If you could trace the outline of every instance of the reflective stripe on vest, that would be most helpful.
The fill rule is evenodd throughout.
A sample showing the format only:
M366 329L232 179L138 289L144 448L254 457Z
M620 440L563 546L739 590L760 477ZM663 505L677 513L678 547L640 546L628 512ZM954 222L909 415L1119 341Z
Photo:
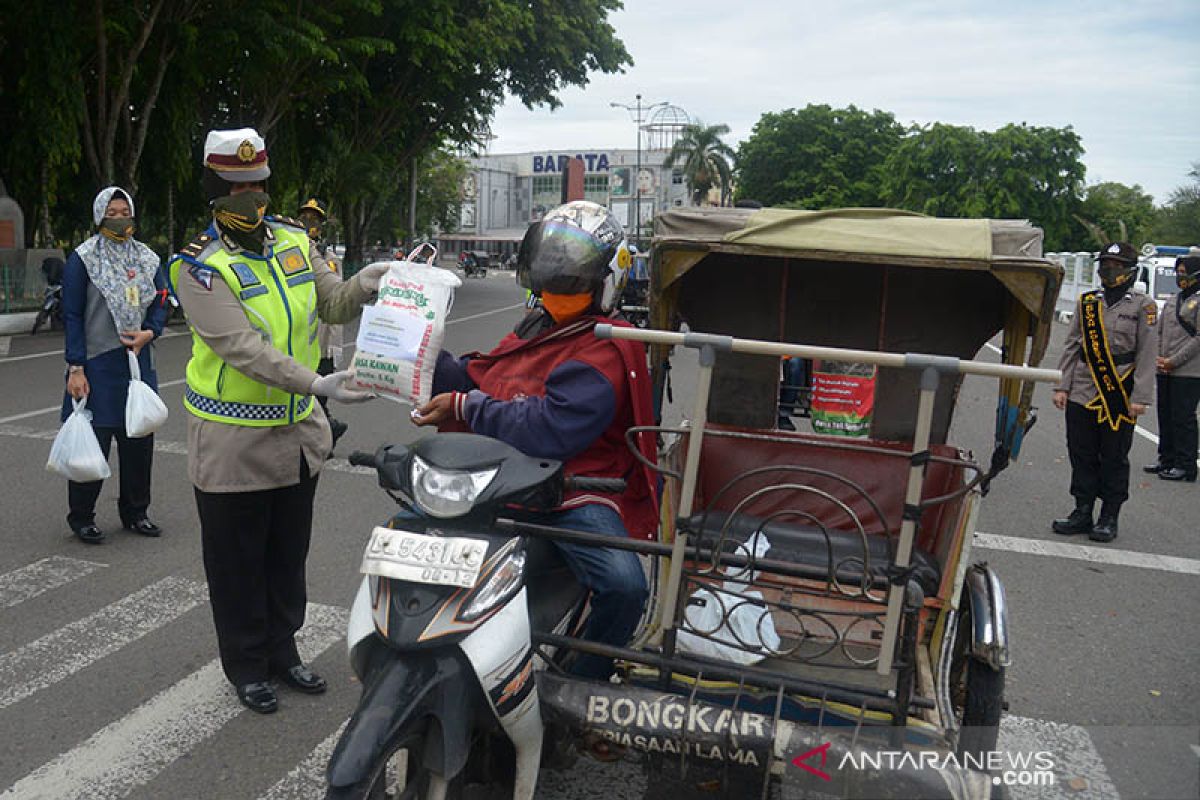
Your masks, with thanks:
M319 348L316 342L317 323L315 283L306 235L281 223L267 221L276 239L266 258L242 252L233 254L218 245L198 262L187 264L179 257L169 265L172 284L177 285L183 268L208 268L224 280L240 303L250 324L268 344L315 371L319 361ZM186 368L187 389L183 400L189 413L208 420L253 427L285 425L304 420L312 411L312 396L298 395L255 381L224 362L193 329L192 356Z

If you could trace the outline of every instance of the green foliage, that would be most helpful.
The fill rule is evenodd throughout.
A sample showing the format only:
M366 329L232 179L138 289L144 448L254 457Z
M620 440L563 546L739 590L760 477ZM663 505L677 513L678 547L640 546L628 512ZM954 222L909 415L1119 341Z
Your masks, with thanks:
M866 112L852 105L844 109L834 109L827 105L810 105L804 108L764 114L737 152L739 197L757 200L769 206L788 206L814 209L855 206L859 207L883 205L880 192L884 163L899 144L904 131L892 114L880 111Z
M1108 242L1116 240L1131 242L1135 247L1150 240L1150 230L1156 214L1152 197L1143 191L1139 185L1129 186L1115 182L1106 182L1088 186L1076 217L1092 237L1084 249L1094 249Z
M732 162L735 157L734 151L720 139L730 131L729 126L722 124L708 126L698 123L684 127L679 138L674 144L663 165L667 170L680 163L694 205L699 205L714 186L720 186L723 206L732 187Z
M1070 127L1060 129L1010 124L993 132L937 123L912 130L889 156L883 170L882 197L884 204L937 216L962 217L1026 218L1045 230L1046 249L1058 249L1077 235L1080 227L1072 215L1077 211L1085 168L1080 160L1084 151L1080 140Z
M322 0L318 3L281 0L64 0L48 15L44 4L0 0L0 124L8 144L0 156L0 175L27 213L40 207L61 244L71 246L90 230L90 199L103 184L118 182L136 191L141 235L162 248L181 245L207 220L207 209L199 188L201 143L210 128L255 126L267 137L273 172L270 185L274 212L291 213L300 194L319 192L331 202L352 251L369 237L403 232L412 162L423 164L418 180L418 229L457 217L457 187L446 189L457 167L442 148L473 141L508 93L530 105L555 105L562 87L585 84L591 71L618 71L631 61L607 19L620 0Z
M1158 210L1156 217L1151 227L1150 239L1156 244L1171 245L1200 245L1200 162L1194 162L1188 176L1192 182L1179 187L1173 192L1164 206Z

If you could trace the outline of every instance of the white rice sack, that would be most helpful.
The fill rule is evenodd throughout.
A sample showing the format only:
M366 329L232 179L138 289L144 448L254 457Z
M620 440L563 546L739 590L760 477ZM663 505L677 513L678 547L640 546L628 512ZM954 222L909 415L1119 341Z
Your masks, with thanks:
M353 385L376 393L383 397L418 407L428 402L431 397L433 374L444 337L445 322L452 304L454 290L462 281L450 271L411 261L393 261L381 282L376 303L364 309L358 333L356 354L351 368L354 373Z

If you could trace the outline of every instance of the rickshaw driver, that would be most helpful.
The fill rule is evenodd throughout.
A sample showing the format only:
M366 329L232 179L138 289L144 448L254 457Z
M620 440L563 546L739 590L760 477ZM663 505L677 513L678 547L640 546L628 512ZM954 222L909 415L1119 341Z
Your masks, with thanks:
M564 461L566 475L623 478L628 483L621 497L569 491L562 505L550 513L513 515L531 523L605 534L651 538L657 526L656 483L648 468L638 463L624 442L628 427L654 424L645 346L631 341L597 339L592 332L597 322L628 326L612 313L623 288L628 261L615 258L624 236L622 227L608 210L592 202L576 201L552 210L525 234L518 256L518 273L541 301L489 354L471 353L458 360L443 350L434 375L434 397L413 416L417 425L438 425L441 430L465 430L499 439L528 455ZM640 561L633 552L553 541L578 580L591 591L592 612L584 638L613 646L625 646L636 629L648 592ZM604 680L612 673L612 660L585 654L572 667L573 674ZM653 444L643 441L643 455L654 463Z
M1064 377L1053 393L1054 406L1066 412L1067 441L1072 473L1070 489L1077 506L1067 518L1054 520L1052 530L1063 535L1086 533L1092 541L1109 542L1117 537L1119 508L1128 498L1130 450L1136 418L1145 412L1154 395L1157 346L1154 328L1159 310L1153 298L1132 288L1137 266L1137 253L1128 242L1112 242L1102 249L1097 267L1103 289L1083 294L1077 304L1058 366ZM1095 499L1101 499L1100 517L1092 524Z

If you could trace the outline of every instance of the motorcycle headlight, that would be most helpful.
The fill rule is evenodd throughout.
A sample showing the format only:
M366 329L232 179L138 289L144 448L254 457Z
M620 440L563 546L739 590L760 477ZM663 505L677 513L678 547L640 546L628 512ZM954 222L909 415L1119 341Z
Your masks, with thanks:
M460 516L470 511L476 499L490 483L498 472L500 467L477 471L443 470L414 455L412 461L412 482L414 499L423 511L434 517L445 518Z
M524 550L517 549L503 560L488 576L485 582L472 591L456 616L459 621L470 623L492 610L498 605L508 601L522 586L526 557Z

